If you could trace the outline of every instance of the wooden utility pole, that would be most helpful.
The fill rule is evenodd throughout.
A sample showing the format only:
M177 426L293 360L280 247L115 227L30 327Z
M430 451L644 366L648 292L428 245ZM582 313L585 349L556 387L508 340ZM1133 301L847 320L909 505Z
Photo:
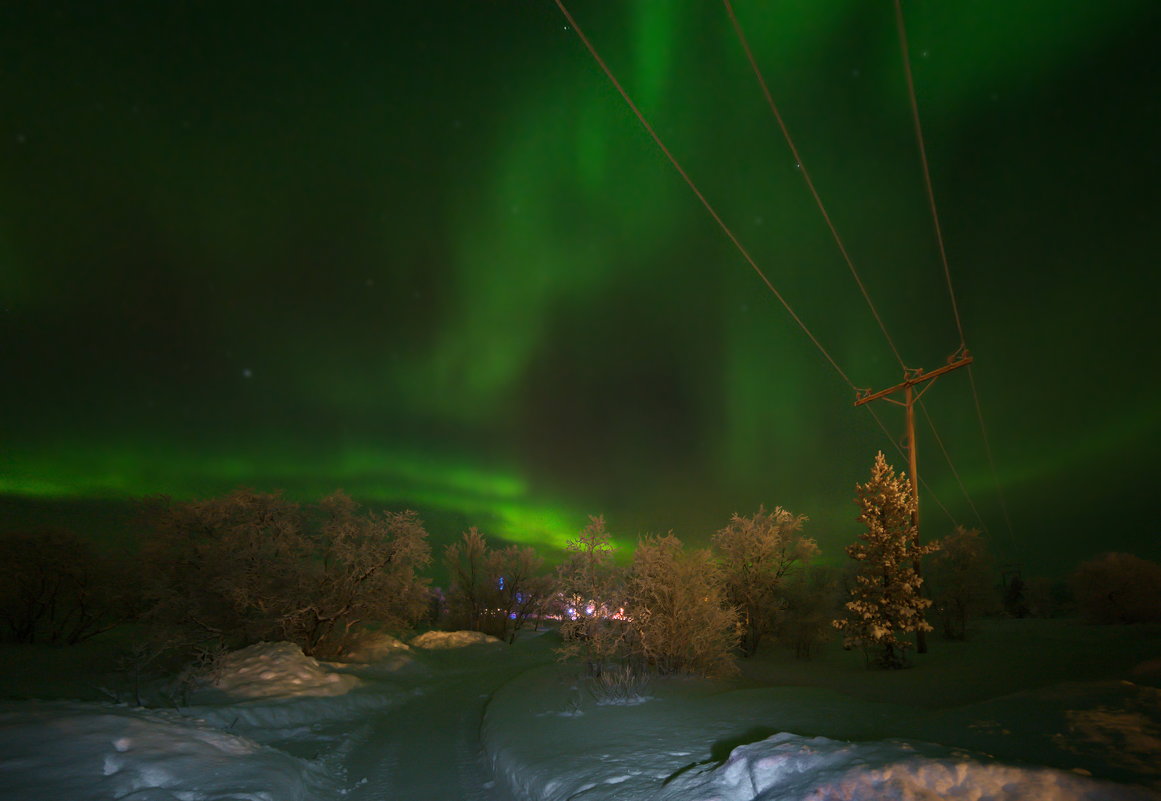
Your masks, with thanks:
M947 365L925 373L921 368L904 368L904 382L877 392L866 390L860 391L854 405L858 406L880 399L905 407L907 432L906 443L909 458L910 480L913 495L912 520L917 545L919 541L919 507L916 441L914 419L914 403L931 387L930 383L917 392L913 389L918 385L932 380L955 369L971 364L974 359L962 348L947 359ZM916 634L917 653L927 653L926 631L918 630ZM904 401L899 401L888 396L901 390L904 392ZM920 560L916 558L913 569L920 576Z

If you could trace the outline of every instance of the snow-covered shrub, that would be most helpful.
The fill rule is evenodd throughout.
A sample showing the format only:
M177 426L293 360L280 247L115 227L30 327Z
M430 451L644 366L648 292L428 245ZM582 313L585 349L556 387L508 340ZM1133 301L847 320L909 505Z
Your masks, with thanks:
M736 609L729 604L720 568L708 550L686 551L678 538L670 534L663 536L650 536L640 541L635 552L627 585L627 610L632 634L631 647L650 665L662 673L682 672L703 675L722 675L736 670L732 654L741 634L741 626Z
M411 647L432 650L445 650L483 644L498 644L502 641L491 635L478 631L467 630L453 631L436 631L432 630L416 636L410 642Z
M1082 563L1073 574L1070 581L1079 608L1086 617L1097 623L1132 623L1161 621L1161 565L1126 553L1111 552Z
M43 531L35 533L13 533L0 537L0 638L23 643L43 642L65 644L79 643L133 616L136 584L126 581L127 568L112 557L98 552L69 531Z
M921 557L939 550L937 545L920 545L913 520L914 500L910 481L893 470L879 451L872 468L871 477L867 484L856 485L856 500L861 510L858 520L866 527L858 542L846 547L847 554L858 563L844 617L832 622L835 627L845 632L844 647L861 647L878 667L903 668L910 642L900 638L899 633L932 630L923 613L932 603L919 594L922 581L915 567Z
M749 656L755 653L764 634L774 625L776 614L783 603L778 590L785 577L797 567L807 563L820 552L814 540L803 536L802 527L808 519L803 515L794 515L779 506L769 513L762 506L752 518L733 515L728 525L714 535L713 546L721 567L726 597L739 612L743 624L742 655Z
M375 622L385 627L406 627L423 614L427 600L425 582L415 572L430 560L425 531L415 512L360 513L356 504L340 492L305 510L277 495L238 490L224 497L183 503L162 502L152 510L152 534L146 544L147 591L153 603L147 617L159 639L189 645L218 640L232 649L263 641L291 640L313 655L339 655L359 624Z
M961 640L966 639L968 622L998 605L999 599L995 588L993 562L985 541L978 530L957 526L952 534L941 540L939 552L932 556L925 571L926 584L929 588L935 611L941 621L943 633L948 639Z

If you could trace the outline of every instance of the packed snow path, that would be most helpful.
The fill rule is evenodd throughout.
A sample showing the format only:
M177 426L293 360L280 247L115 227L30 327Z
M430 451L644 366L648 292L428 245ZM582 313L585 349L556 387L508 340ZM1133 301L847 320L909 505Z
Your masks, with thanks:
M500 644L489 644L422 653L421 660L433 669L425 672L405 701L375 715L353 738L354 743L345 762L348 796L352 801L376 801L401 798L458 799L465 801L503 801L507 794L497 789L490 764L485 759L481 738L481 727L487 705L496 690L516 680L528 669L552 662L551 643L541 640L523 644L519 649Z

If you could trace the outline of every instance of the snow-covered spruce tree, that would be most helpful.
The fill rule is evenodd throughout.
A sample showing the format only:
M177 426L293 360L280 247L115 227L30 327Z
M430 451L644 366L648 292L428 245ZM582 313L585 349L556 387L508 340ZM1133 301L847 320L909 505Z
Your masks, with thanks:
M603 516L590 516L590 522L578 535L577 539L568 541L566 558L559 568L557 586L563 608L563 620L560 630L563 642L557 653L562 658L584 658L590 676L599 676L605 663L621 655L625 629L619 613L623 607L621 582L622 577L613 562L614 548Z
M751 656L756 652L762 637L774 624L776 615L783 603L779 591L784 578L798 566L806 564L820 552L814 540L803 536L802 528L807 519L806 515L795 515L778 506L770 513L761 506L754 516L746 518L734 513L728 525L713 536L713 544L722 572L725 592L729 601L740 613L743 626L741 649L744 656Z
M631 633L630 648L660 673L687 673L710 676L723 675L736 671L733 656L741 631L738 612L728 603L721 570L708 550L685 551L682 542L672 534L662 536L651 535L638 542L627 584L627 608Z
M872 467L870 481L856 486L856 502L861 510L858 519L866 528L857 542L845 548L848 555L858 563L845 617L832 621L835 627L845 632L844 647L860 647L876 665L887 668L904 668L910 642L900 638L899 633L932 630L922 614L932 603L920 595L922 579L914 568L918 559L939 549L937 544L920 545L913 521L914 498L909 480L893 471L879 451Z

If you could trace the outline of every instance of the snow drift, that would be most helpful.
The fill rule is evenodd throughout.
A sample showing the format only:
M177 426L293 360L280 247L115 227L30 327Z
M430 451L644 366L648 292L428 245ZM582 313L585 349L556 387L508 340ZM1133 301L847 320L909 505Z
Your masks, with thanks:
M775 801L832 801L855 799L955 799L965 801L1016 801L1023 798L1058 801L1156 801L1157 796L1146 789L1112 784L1062 770L983 763L939 746L892 741L849 743L818 737L809 738L782 732L760 742L737 747L723 764L700 770L689 770L673 778L658 797L659 801Z
M475 631L430 631L411 639L411 646L426 649L445 649L465 647L471 645L501 643L498 638Z
M180 799L184 801L209 801L213 799L249 799L253 801L296 801L334 795L338 790L329 774L319 765L173 712L73 702L29 703L18 711L0 712L0 796L16 799Z

